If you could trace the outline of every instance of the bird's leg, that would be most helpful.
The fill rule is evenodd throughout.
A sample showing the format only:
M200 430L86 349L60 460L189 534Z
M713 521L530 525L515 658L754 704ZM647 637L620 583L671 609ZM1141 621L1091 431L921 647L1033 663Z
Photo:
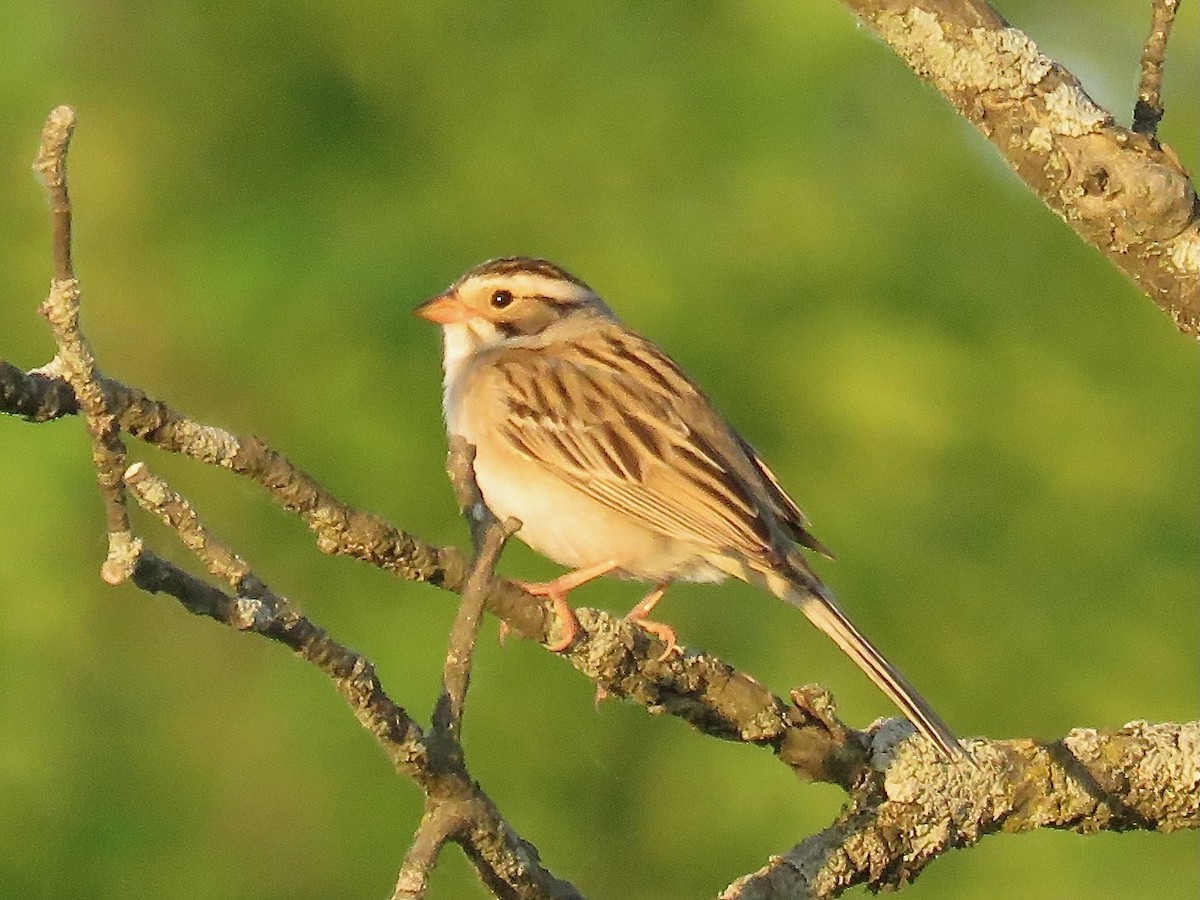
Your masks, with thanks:
M610 560L592 566L581 568L544 583L515 581L524 591L535 596L544 597L551 601L564 636L557 641L546 645L551 652L560 652L568 648L577 636L579 629L578 621L566 598L570 591L596 578L611 572L619 566L615 561ZM500 637L503 641L504 629Z
M671 580L666 580L657 584L654 589L643 598L624 618L629 621L637 624L644 630L654 635L665 644L666 648L656 661L661 662L677 651L675 633L672 627L664 623L651 620L647 618L657 604L661 600L670 584Z

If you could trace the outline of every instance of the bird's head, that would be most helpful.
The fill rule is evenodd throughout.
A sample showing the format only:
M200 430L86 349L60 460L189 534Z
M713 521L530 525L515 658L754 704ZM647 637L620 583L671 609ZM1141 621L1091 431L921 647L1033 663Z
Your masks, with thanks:
M604 303L588 285L560 267L544 260L526 257L492 259L467 271L446 290L417 307L413 313L444 328L449 339L451 330L470 341L477 350L511 339L539 335L551 326L570 318L595 314L605 317L612 316Z

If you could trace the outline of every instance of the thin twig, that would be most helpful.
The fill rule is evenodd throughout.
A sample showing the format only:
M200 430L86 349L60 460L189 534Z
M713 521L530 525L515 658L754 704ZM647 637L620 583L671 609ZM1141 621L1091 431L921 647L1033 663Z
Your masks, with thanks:
M1180 0L1153 0L1151 28L1144 45L1140 63L1139 94L1133 112L1132 131L1154 138L1164 112L1161 97L1163 70L1167 45Z
M71 226L72 213L68 190L66 165L67 153L76 123L75 111L64 104L52 110L45 121L38 152L33 167L46 190L52 217L52 231L56 280L73 280Z
M473 471L474 447L457 437L450 447L447 469L464 514L471 526L474 558L460 598L459 610L452 628L443 672L443 692L435 707L432 722L434 730L456 745L461 742L461 723L476 641L485 603L495 587L495 568L507 540L521 525L515 518L502 524L493 516L480 495Z
M131 532L121 478L126 458L119 427L107 407L103 393L98 385L94 356L80 329L80 292L71 261L71 208L67 178L67 155L75 124L75 113L69 106L60 106L51 111L46 120L33 167L46 190L51 212L55 274L50 290L39 311L50 325L58 348L58 357L51 367L59 369L71 386L85 415L99 488L104 504L109 551L101 570L102 578L110 584L119 584L132 574L133 566L141 547Z
M443 673L443 692L434 711L433 727L456 744L461 740L461 723L466 693L468 689L474 651L485 602L495 583L495 567L504 546L512 532L499 522L494 522L486 531L460 599L459 610L452 628Z
M442 798L427 797L426 808L400 870L393 895L392 900L419 900L424 897L428 889L430 880L445 842L461 830L465 822L460 803L453 798Z

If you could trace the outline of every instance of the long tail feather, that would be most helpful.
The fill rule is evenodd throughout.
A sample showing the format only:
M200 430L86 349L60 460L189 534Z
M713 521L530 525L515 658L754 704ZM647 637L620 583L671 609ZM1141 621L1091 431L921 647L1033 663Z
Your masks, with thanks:
M917 730L935 744L948 760L960 756L965 752L950 728L921 695L852 622L816 577L801 568L792 579L770 579L770 587L780 598L798 607L812 623L833 640L841 650L849 656L913 723Z

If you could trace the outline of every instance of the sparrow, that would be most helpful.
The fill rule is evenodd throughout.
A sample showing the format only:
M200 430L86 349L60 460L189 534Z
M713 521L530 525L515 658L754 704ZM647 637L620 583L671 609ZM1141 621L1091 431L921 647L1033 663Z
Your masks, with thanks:
M491 259L465 272L448 289L418 306L414 314L442 327L444 378L443 409L447 430L475 446L474 473L484 502L500 521L515 517L523 524L517 534L528 546L572 571L546 583L519 583L528 591L551 601L563 635L548 648L562 652L575 640L579 626L566 597L571 590L599 576L612 575L649 582L654 587L627 617L661 639L670 653L676 641L671 627L648 617L672 582L719 582L730 576L757 586L798 608L847 655L948 759L963 751L952 731L918 692L853 623L801 554L801 547L828 556L828 549L810 533L808 520L755 449L730 426L696 384L658 346L626 327L588 284L553 263L527 256Z

